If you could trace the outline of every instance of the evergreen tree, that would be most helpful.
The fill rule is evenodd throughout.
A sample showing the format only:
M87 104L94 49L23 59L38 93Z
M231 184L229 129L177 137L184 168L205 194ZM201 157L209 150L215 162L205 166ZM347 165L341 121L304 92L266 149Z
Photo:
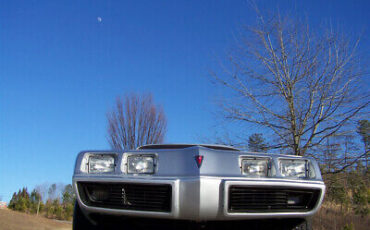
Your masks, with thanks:
M14 192L12 197L9 203L8 208L13 209L11 210L15 210L15 206L18 201L18 198L17 193Z
M369 193L369 180L368 176L363 174L363 168L362 164L358 164L356 170L351 172L349 178L348 182L349 184L349 189L351 190L352 196L352 202L354 209L355 212L363 216L367 216L370 212L369 205L370 194Z
M265 144L265 139L264 139L262 134L260 133L255 133L251 135L248 140L248 147L250 151L255 152L263 152L268 150L266 142Z
M51 185L48 191L48 199L52 199L51 200L55 199L56 193L56 185L55 183Z
M359 123L357 131L360 136L361 136L364 146L365 158L366 158L365 162L366 168L366 172L368 169L368 156L370 145L370 122L367 120L360 120Z
M74 196L73 188L71 184L69 184L65 186L62 194L62 201L63 205L66 205L70 203L74 203L75 199L75 194Z

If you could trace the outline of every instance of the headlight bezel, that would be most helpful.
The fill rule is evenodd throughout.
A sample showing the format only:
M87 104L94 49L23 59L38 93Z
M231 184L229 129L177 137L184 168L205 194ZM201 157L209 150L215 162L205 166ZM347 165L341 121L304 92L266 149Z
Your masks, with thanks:
M156 173L157 169L157 155L155 154L128 154L125 158L124 163L124 167L123 171L127 174L134 175L152 175ZM152 159L152 171L148 172L142 172L134 171L130 171L130 160L134 159L132 158L148 158Z
M87 163L87 167L86 167L88 175L89 174L110 174L115 172L116 168L116 161L117 163L116 155L112 154L96 153L98 154L88 154L86 157ZM113 164L109 164L113 167L108 167L106 168L110 170L96 171L95 169L95 171L91 169L92 167L93 159L96 160L100 158L100 161L101 160L105 158L108 162L110 158L112 161L113 159Z
M246 157L242 157L240 160L240 167L242 175L243 175L250 178L267 178L271 176L272 172L272 158L270 157L258 156L254 157L252 156L248 156ZM263 166L263 164L264 164L266 171L265 173L259 175L258 173L256 174L247 173L245 169L246 165L248 162L252 164L249 165L253 165L255 166L259 164L255 162L261 162Z
M300 179L304 179L313 178L310 172L313 168L310 164L310 162L308 159L292 158L279 158L278 161L278 169L279 173L283 178ZM302 163L300 164L304 165L304 176L296 176L286 175L288 174L283 172L282 164L285 163Z

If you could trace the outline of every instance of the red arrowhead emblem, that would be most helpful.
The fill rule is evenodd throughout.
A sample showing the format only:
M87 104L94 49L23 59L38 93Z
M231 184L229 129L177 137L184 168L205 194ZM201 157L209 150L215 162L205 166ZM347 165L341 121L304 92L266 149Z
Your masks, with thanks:
M200 168L202 164L204 157L205 156L199 155L197 156L195 156L195 158L198 168Z

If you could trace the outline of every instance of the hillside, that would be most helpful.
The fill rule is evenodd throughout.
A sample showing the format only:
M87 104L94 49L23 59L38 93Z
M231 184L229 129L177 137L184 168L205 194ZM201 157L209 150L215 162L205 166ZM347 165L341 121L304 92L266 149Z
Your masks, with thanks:
M60 222L42 217L37 216L18 212L12 211L8 209L0 209L0 229L3 230L60 230L72 230L71 224L63 222Z

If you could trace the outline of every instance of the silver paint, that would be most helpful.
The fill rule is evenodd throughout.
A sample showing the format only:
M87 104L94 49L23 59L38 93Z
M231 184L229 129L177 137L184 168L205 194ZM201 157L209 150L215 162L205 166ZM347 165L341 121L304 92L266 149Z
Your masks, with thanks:
M158 218L179 219L198 221L217 220L234 220L268 218L302 218L310 216L317 212L321 205L324 196L325 190L318 164L312 159L286 155L252 153L237 151L216 150L200 146L193 146L182 149L155 149L137 150L125 152L103 151L84 151L79 153L76 160L73 178L73 185L81 208L86 214L94 212L115 215ZM130 182L151 184L155 183L168 184L172 185L172 208L170 213L126 210L91 207L84 204L78 194L76 183L81 181L98 182ZM317 188L322 191L318 204L311 212L259 213L229 213L227 209L228 205L226 197L228 197L228 189L230 185L258 186L300 188ZM314 168L316 177L311 179L288 179L281 176L278 167L278 158L305 159L310 160ZM241 159L245 157L262 157L270 157L275 168L275 176L266 178L248 178L240 172ZM157 167L154 174L148 175L136 175L128 174L126 165L127 157L135 154L148 154L156 156ZM116 161L115 171L111 173L95 174L90 174L85 171L88 157L92 154L114 154ZM194 158L198 155L204 155L202 166L198 168Z

